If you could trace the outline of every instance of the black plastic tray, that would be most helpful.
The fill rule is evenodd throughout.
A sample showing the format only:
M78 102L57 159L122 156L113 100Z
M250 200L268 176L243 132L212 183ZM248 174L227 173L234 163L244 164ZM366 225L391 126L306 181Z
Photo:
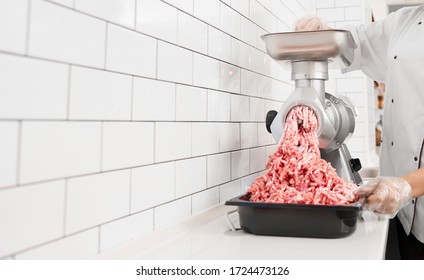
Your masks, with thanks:
M347 236L353 233L356 229L359 213L362 209L360 202L347 206L308 205L298 204L262 203L249 201L249 195L245 194L226 201L226 205L238 206L239 217L241 228L246 232L259 235L288 236L301 237L328 238L338 238Z

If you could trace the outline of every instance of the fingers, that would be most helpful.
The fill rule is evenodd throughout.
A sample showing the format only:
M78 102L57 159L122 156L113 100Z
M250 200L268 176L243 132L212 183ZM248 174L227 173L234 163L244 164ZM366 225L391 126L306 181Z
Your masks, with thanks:
M375 178L365 185L361 187L359 187L354 191L356 195L363 196L370 196L376 189L380 181L380 178Z

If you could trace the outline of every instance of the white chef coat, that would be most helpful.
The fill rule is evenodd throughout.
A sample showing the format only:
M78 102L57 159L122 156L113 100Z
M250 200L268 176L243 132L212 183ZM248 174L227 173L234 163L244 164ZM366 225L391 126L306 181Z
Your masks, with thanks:
M355 51L354 63L342 71L361 70L372 79L386 83L383 125L383 132L380 159L380 172L382 176L394 176L399 177L424 166L424 154L423 150L424 142L424 5L404 8L388 15L383 21L373 23L366 27L362 25L348 28L351 32L358 47ZM412 201L398 212L398 216L407 234L411 233L419 240L424 243L424 197L420 197L416 201Z

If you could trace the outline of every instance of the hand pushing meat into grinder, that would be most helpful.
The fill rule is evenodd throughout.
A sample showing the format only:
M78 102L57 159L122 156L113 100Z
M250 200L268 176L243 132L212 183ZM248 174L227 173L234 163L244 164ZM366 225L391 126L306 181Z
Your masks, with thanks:
M344 143L353 133L355 126L355 110L350 100L344 97L337 97L325 92L325 82L328 78L328 67L340 68L349 66L353 60L354 50L356 46L349 31L341 30L323 30L321 31L295 32L268 34L261 37L265 40L268 54L287 69L291 69L291 76L295 83L295 88L280 110L268 112L266 122L267 128L277 142L281 140L291 116L291 112L299 107L307 107L317 119L317 128L318 144L320 157L332 166L343 181L359 185L362 181L358 173L361 167L359 159L353 159ZM320 24L312 23L301 25L313 30ZM305 122L302 117L298 117L296 121L301 125Z

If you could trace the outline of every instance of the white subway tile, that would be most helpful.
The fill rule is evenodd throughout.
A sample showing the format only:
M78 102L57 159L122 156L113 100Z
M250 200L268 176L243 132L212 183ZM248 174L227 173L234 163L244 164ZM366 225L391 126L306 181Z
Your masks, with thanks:
M254 147L258 145L258 124L254 123L241 123L241 149Z
M241 194L241 180L239 179L234 181L233 181L220 186L220 202L223 202L233 198Z
M177 85L176 90L176 121L205 121L207 112L206 113L207 107L207 93L205 89L194 87L181 85Z
M255 0L259 3L264 7L269 10L271 10L271 2L273 1L269 0Z
M51 59L96 67L104 68L106 23L89 16L43 1L33 1L31 5L30 27L29 38L29 55L44 57Z
M181 220L190 216L191 214L191 197L189 196L171 202L167 204L162 205L156 208L155 209L155 222L154 224L156 229L175 223Z
M121 243L125 242L153 231L153 210L150 209L118 220L101 226L100 229L100 251L102 252L115 246Z
M250 66L250 47L246 44L239 40L234 38L231 38L231 57L230 61L231 63L239 66L245 68L249 68Z
M68 66L61 64L8 55L4 54L0 54L0 75L2 78L0 85L0 118L13 119L34 119L39 118L66 119L68 82Z
M240 36L241 22L241 17L239 13L238 13L228 6L222 3L221 2L220 14L221 12L220 19L220 28L225 32L237 38L241 37Z
M49 1L53 2L66 6L73 8L74 6L74 4L75 0L51 0Z
M156 62L157 40L151 38L133 31L108 23L107 51L106 62L106 69L116 71L142 76L151 77L156 77Z
M0 156L0 188L6 186L11 186L17 184L17 168L19 135L18 134L18 122L0 122Z
M24 54L26 50L27 16L28 14L28 0L4 0L0 2L0 50Z
M338 1L334 1L336 7L345 6L356 6L361 5L361 0L336 0ZM321 1L316 1L319 2ZM318 2L317 5L318 7Z
M218 125L215 123L192 123L192 156L197 156L215 153L219 152L219 140Z
M351 137L347 142L346 140L346 145L347 145L350 152L363 152L365 149L366 144L365 139L364 137Z
M50 179L59 178L87 173L96 172L100 170L100 148L101 134L100 123L90 122L22 122L20 166L20 183L25 183Z
M318 0L320 1L316 1L316 8L329 8L334 7L335 0ZM337 0L339 1L341 0Z
M32 259L53 260L51 259L60 260L70 260L74 259L76 260L89 259L99 252L98 244L99 244L99 228L94 228L65 238L17 255L15 259Z
M265 147L266 151L266 158L267 156L266 160L268 161L270 156L272 156L277 150L278 145L276 144L275 144L271 146L267 146Z
M217 187L215 188L209 189L193 195L192 198L192 208L193 214L195 214L202 211L212 207L218 204L219 202L219 188Z
M194 15L199 18L216 27L219 27L220 21L220 1L218 0L210 0L206 1L202 0L194 0Z
M131 167L153 163L154 161L154 123L130 122L105 122L103 125L103 142L102 169L106 170Z
M269 61L270 59L267 54L264 53L254 48L251 48L250 52L251 56L251 69L256 72L258 72L264 75L267 75L270 70L270 66Z
M264 122L266 118L265 106L265 102L264 99L250 97L250 121L255 121Z
M323 19L325 21L342 21L346 18L344 18L345 14L344 12L344 8L330 8L326 9L318 9L317 11L317 15Z
M230 94L222 92L210 90L208 90L208 111L207 109L208 115L208 121L230 121L231 113L231 109Z
M231 0L231 7L233 8L240 13L246 17L249 17L249 9L250 9L249 5L249 1L243 0Z
M51 183L39 184L0 191L0 222L2 229L0 232L0 257L8 255L62 236L63 235L64 215L64 210L65 204L64 199L65 190L64 181L49 182Z
M258 95L258 76L256 73L242 69L241 70L241 94L245 95L256 96Z
M175 165L174 161L169 163L157 164L149 166L132 169L131 194L131 213L135 213L172 200L175 198Z
M231 179L236 179L244 176L249 174L249 151L247 148L246 150L242 150L234 152L231 153Z
M266 169L266 165L267 161L266 151L265 147L260 147L258 148L250 149L249 161L250 165L250 173L252 173L260 171Z
M249 110L249 106L250 100L249 102L249 97L245 96L235 95L231 95L231 121L249 121L250 112Z
M366 127L365 123L355 123L355 129L353 135L353 137L365 137L367 129L367 125Z
M273 137L272 138L272 134L267 131L265 123L259 123L258 126L258 144L259 146L268 145L275 143L275 141Z
M156 123L155 132L155 162L159 162L163 161L172 160L190 157L191 155L191 123Z
M225 61L229 61L230 60L231 52L231 37L223 32L217 29L210 26L208 28L208 53L210 56L218 58Z
M296 15L298 17L304 16L306 11L305 10L297 1L284 1L284 3L292 13ZM317 2L319 1L321 0L317 0Z
M222 153L220 154L208 156L207 161L207 187L210 188L217 185L230 181L231 177L231 162L230 153Z
M200 157L196 158L178 161L176 163L175 179L176 185L175 184L176 196L177 198L188 195L193 193L198 192L206 188L206 157Z
M264 29L269 33L275 31L276 28L275 17L260 4L257 1L253 0L254 1L250 1L250 19Z
M220 138L220 152L230 151L233 150L240 149L241 144L240 141L240 124L238 123L221 123L217 125L219 126L218 127Z
M258 26L257 29L257 45L256 43L257 48L261 50L261 51L266 53L267 52L266 49L265 41L263 40L262 40L261 36L270 33ZM252 70L254 65L252 63ZM253 54L252 55L253 57Z
M99 0L75 0L75 9L80 10L87 13L106 20L112 22L134 29L135 19L135 0L111 0L107 1Z
M193 13L193 0L163 0L166 2L178 8L191 14Z
M345 20L360 20L362 17L362 7L360 6L356 7L346 7L345 10Z
M192 70L193 53L183 48L159 41L158 44L158 71L157 76L159 79L178 82L188 84L192 84L193 68Z
M218 89L219 87L220 70L219 61L206 56L201 55L194 52L193 73L193 84L199 86L210 88Z
M187 48L203 53L207 53L208 44L208 40L207 25L195 18L183 12L178 12L178 44Z
M178 13L177 9L159 0L137 0L137 20L136 29L144 33L173 43L177 42L178 15L176 14Z
M170 120L175 120L175 84L173 83L135 77L133 83L133 120L153 120L157 121Z
M275 93L272 90L272 79L266 76L259 75L258 78L258 96L264 98L271 99L275 99L274 96Z
M233 65L222 62L220 64L220 89L224 91L227 91L239 93L240 91L240 68L237 67Z
M241 17L241 35L240 33L241 40L252 46L256 46L257 44L257 27L253 22L248 19L244 17ZM248 3L244 0L241 1Z
M71 80L69 104L69 119L76 119L101 120L131 120L131 104L132 80L131 76L103 71L80 67L72 66L71 71Z
M130 170L124 170L122 171L110 172L70 179L68 180L67 191L66 220L66 232L67 234L79 231L88 228L128 215L130 211L129 199L130 199Z

